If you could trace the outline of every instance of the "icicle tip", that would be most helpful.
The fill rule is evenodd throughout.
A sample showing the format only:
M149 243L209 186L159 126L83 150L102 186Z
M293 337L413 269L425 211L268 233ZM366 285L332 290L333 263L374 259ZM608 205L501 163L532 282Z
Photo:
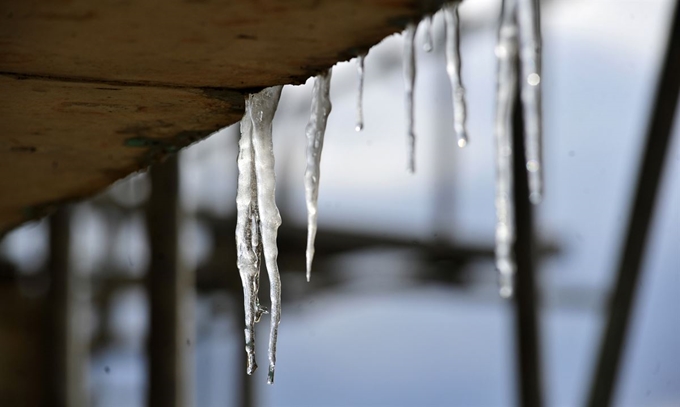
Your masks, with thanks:
M248 375L253 375L256 370L257 370L258 366L254 359L254 356L253 358L249 357L252 355L249 355L248 359L248 363L247 367L246 372Z
M274 383L274 379L275 367L274 365L270 365L268 373L267 382L270 385Z
M511 287L507 286L504 286L500 288L499 291L500 296L504 299L508 299L512 298L513 294L513 290Z

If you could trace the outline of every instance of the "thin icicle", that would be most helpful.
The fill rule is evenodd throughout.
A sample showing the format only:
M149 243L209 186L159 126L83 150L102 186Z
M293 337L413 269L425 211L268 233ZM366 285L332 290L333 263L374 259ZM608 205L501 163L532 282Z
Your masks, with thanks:
M236 242L237 250L237 264L242 282L244 295L245 321L245 336L247 359L247 374L252 374L257 368L255 357L255 334L254 325L259 319L260 312L258 299L259 281L259 259L260 251L258 235L257 198L257 189L252 144L252 126L250 101L247 97L245 113L241 123L241 137L239 143L238 168L239 171L236 202L237 206Z
M450 79L452 93L454 126L454 132L457 138L458 147L465 147L468 142L466 127L466 109L465 90L462 84L461 73L461 61L459 45L459 23L458 8L459 2L448 3L444 7L444 13L446 29L446 58L447 62L446 67L448 75Z
M416 73L416 65L414 43L417 25L409 22L404 33L404 59L403 63L404 71L406 106L406 120L408 139L408 155L409 153L408 169L411 173L415 172L415 141L416 137L414 129L414 89Z
M271 87L251 96L250 114L253 127L253 143L255 167L257 182L257 201L259 212L261 239L267 271L270 283L271 314L269 348L269 360L268 383L273 383L276 360L276 348L281 309L281 284L277 261L278 252L277 245L277 231L282 222L275 200L275 182L274 159L272 136L272 123L278 104L283 86Z
M526 166L528 174L530 201L535 204L541 201L543 193L542 142L541 81L541 49L539 13L538 0L518 0L517 7L517 16L519 28L521 72L521 98L524 109Z
M363 91L364 87L365 67L364 65L365 61L366 54L361 54L357 56L358 89L357 110L357 123L354 129L358 132L362 131L364 127L363 108Z
M423 20L425 31L424 41L423 45L423 49L427 52L431 52L433 49L433 16L426 16Z
M496 155L496 199L495 203L497 216L495 253L496 257L496 266L499 272L500 288L501 297L507 298L513 295L516 266L513 251L513 246L516 239L513 198L513 178L512 165L513 159L511 118L517 90L517 28L515 12L516 8L516 0L503 0L500 26L496 51L498 63L498 76L495 127Z
M312 262L314 255L314 242L317 230L319 179L320 181L320 164L327 121L332 108L329 94L331 81L332 69L316 77L312 94L311 113L309 122L306 129L307 145L307 165L305 175L305 191L308 216L308 229L306 259L306 280L310 282Z

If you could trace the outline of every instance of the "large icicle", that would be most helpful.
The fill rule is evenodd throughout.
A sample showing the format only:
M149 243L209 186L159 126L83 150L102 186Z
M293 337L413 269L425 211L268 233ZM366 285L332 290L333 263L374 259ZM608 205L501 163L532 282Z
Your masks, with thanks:
M408 134L408 155L409 153L408 169L411 173L415 171L415 143L416 137L414 127L414 89L416 73L416 65L414 43L417 25L409 22L404 33L404 52L403 61L405 85L407 130Z
M528 173L530 199L531 203L540 203L543 193L542 144L541 80L539 4L537 0L518 0L517 7L517 16L519 28L521 72L521 98L524 109L526 166Z
M331 69L316 77L313 89L310 120L306 128L307 146L307 165L305 175L305 191L308 216L308 229L306 259L306 276L308 283L310 280L312 263L314 255L314 242L317 230L318 200L320 173L320 164L327 121L332 108L329 96L332 71Z
M259 212L261 239L267 271L270 283L271 314L269 348L269 359L268 382L273 384L276 359L276 348L281 309L281 283L277 263L278 250L276 241L278 228L281 224L281 218L275 200L275 182L274 159L272 136L272 123L278 104L283 86L276 86L265 89L258 93L251 96L250 112L253 128L253 143L255 167L255 172L257 180L257 201Z
M465 90L462 84L461 73L461 61L459 45L459 23L458 8L459 2L448 3L444 7L444 13L446 29L446 58L447 62L446 67L448 75L450 79L452 93L454 126L454 132L457 138L458 147L465 147L468 142L466 127L466 109Z
M237 221L236 230L237 264L242 282L244 295L245 321L245 338L247 357L247 374L252 374L257 368L254 349L255 341L254 325L258 321L261 312L258 299L259 283L259 259L260 253L259 236L259 225L257 205L257 192L252 143L252 126L250 101L247 97L245 113L241 123L241 137L239 142L237 194Z
M497 216L495 253L496 257L496 266L499 272L500 288L500 295L506 298L513 295L516 266L513 251L513 247L515 240L515 225L513 199L513 179L512 164L513 160L511 119L517 90L517 45L516 0L503 0L500 26L496 51L498 63L498 76L495 127L496 155L496 199L495 203Z
M355 129L358 132L362 131L364 127L363 106L363 92L364 88L365 66L365 60L366 54L359 54L356 60L357 64L358 84L357 112L357 121Z

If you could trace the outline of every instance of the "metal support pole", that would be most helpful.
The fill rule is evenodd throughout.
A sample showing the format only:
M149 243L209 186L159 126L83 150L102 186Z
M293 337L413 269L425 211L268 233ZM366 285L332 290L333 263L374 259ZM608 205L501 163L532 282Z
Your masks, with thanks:
M542 403L542 380L541 375L539 331L537 322L534 253L533 212L533 207L529 199L529 191L527 173L525 165L524 128L522 105L518 90L512 117L513 167L514 188L513 193L516 228L516 238L513 249L517 269L515 279L515 291L513 299L516 319L516 341L518 364L518 382L520 405L524 407L540 407Z
M677 1L671 27L670 36L657 88L646 138L646 145L637 181L633 205L629 218L625 242L620 255L614 293L609 306L609 317L601 343L599 356L587 404L591 407L605 407L611 405L622 354L624 350L628 324L637 289L647 238L660 183L661 176L671 135L680 86L680 2Z
M183 407L185 403L183 365L184 342L180 336L182 332L181 313L181 284L180 267L178 259L178 163L177 156L173 156L151 168L152 192L147 208L147 221L151 250L151 263L147 278L150 308L150 329L148 341L149 383L148 390L148 407Z
M81 300L85 289L83 277L74 274L73 265L70 258L71 244L71 218L72 208L68 205L62 207L50 217L50 227L49 231L50 247L49 274L50 278L49 305L49 326L50 338L47 342L49 348L47 352L50 365L49 369L47 398L43 405L58 407L79 407L87 405L86 374L88 344L82 334L82 324L87 322L79 316L83 307L90 306Z
M71 311L70 300L71 294L69 254L70 250L70 208L63 207L50 218L50 257L49 264L50 286L50 301L49 322L51 326L50 332L52 336L50 358L51 367L48 381L49 385L47 405L58 407L67 407L70 403L71 373L69 357L70 317Z

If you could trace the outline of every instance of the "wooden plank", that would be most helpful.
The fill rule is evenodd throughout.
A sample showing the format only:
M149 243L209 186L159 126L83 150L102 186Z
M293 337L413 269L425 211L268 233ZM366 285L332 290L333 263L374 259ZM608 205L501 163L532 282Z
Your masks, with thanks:
M63 200L84 198L100 190L119 178L146 167L153 162L240 119L243 106L243 97L235 92L214 92L195 89L102 85L94 83L58 82L40 79L19 79L15 77L0 76L0 88L3 96L0 100L0 117L3 121L0 136L0 231L28 219L45 215Z
M103 0L94 2L89 0L54 1L50 0L22 1L3 1L0 8L0 71L44 76L202 87L208 86L236 89L265 87L277 84L303 82L312 74L327 68L338 61L348 59L404 27L406 22L436 8L441 1L387 0L267 0L245 1L223 0Z
M121 177L143 168L186 145L239 120L243 110L242 93L277 84L296 84L342 60L347 60L441 5L442 0L266 0L244 1L222 0L61 0L7 1L0 2L0 127L0 234L13 226L48 213L59 202L90 196Z

